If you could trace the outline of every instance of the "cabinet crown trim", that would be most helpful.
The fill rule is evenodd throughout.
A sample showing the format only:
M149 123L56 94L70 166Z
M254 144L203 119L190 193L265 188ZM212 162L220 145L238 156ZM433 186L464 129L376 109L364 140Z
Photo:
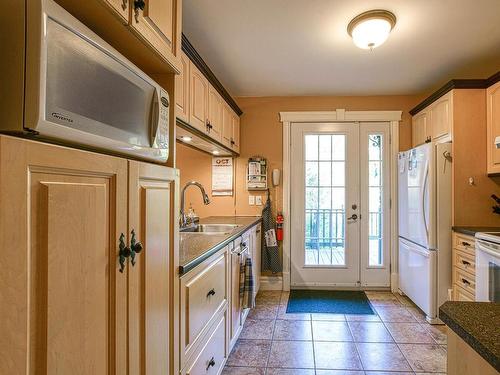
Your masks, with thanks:
M193 63L202 73L206 77L209 82L217 91L228 104L240 117L243 113L243 112L212 71L190 42L184 33L182 33L182 40L181 46L183 51Z
M413 116L417 114L422 110L431 104L450 91L454 89L482 89L487 88L500 80L500 71L485 79L455 79L451 80L437 90L408 112Z

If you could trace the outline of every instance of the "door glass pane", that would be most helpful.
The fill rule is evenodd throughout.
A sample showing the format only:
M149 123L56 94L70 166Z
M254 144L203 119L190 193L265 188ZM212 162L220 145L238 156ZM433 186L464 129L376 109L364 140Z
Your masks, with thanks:
M341 135L323 134L319 135L305 135L306 174L305 205L305 265L312 265L341 266L345 265L345 172L345 149L346 135Z
M368 225L369 247L368 251L369 257L369 266L379 266L383 265L383 219L383 214L382 210L383 204L383 179L382 172L383 136L380 134L368 134L368 154L369 158L368 165L368 204L369 212Z

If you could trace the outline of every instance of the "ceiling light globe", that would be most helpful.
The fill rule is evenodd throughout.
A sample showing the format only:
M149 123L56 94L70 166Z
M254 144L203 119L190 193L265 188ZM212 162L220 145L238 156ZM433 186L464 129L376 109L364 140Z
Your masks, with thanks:
M396 22L396 17L390 12L383 10L373 10L361 14L354 18L349 24L347 30L353 39L354 44L358 47L364 49L373 49L384 43L388 38L390 33Z

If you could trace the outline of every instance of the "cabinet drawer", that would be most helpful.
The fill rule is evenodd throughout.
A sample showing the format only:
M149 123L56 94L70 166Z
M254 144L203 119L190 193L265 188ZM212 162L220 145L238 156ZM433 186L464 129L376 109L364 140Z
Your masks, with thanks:
M474 295L457 285L454 285L453 290L453 300L455 301L459 301L474 302L475 300Z
M453 267L453 281L455 285L464 289L474 295L475 295L475 276L457 267Z
M188 370L186 371L186 375L198 375L202 374L211 375L215 375L220 373L225 362L226 356L226 315L224 314L217 322L214 329L209 336L205 345L201 350L199 355L195 358L193 363L188 366Z
M185 284L186 305L185 312L186 331L185 342L186 347L193 343L216 313L227 300L226 292L227 258L227 251L224 254L215 260L197 275Z
M468 253L460 250L454 249L453 250L453 264L454 266L459 268L470 273L471 275L475 275L475 258Z
M459 234L455 234L454 237L454 248L465 252L475 257L475 241L474 237Z

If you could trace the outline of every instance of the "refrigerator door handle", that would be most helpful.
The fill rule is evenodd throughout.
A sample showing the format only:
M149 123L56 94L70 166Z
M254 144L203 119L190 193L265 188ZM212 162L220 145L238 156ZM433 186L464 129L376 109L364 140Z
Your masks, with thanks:
M425 171L425 175L423 184L422 195L422 211L424 226L426 234L427 241L429 241L429 231L426 215L425 205L426 206L425 198L427 187L428 181L429 167L427 162L426 164Z

